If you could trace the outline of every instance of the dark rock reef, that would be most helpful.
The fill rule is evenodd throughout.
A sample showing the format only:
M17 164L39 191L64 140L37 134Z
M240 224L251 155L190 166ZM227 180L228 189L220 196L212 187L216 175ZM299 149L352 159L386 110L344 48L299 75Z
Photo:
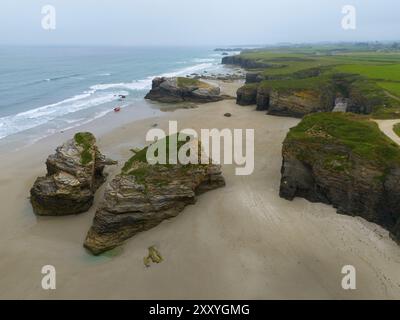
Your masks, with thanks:
M160 77L153 79L151 91L146 95L145 99L167 103L178 103L188 101L188 102L203 103L220 101L224 99L220 94L220 88L211 85L197 79L178 77L171 78Z
M50 216L59 216L77 214L87 211L91 206L93 202L95 192L105 180L105 176L103 172L106 165L112 165L117 163L106 158L101 154L96 145L96 138L90 133L77 133L74 138L66 142L56 149L56 153L49 156L46 162L47 168L47 175L36 180L30 192L31 196L30 200L34 211L37 215Z
M353 114L335 113L321 113L306 116L299 125L291 130L283 144L283 155L282 176L280 190L280 196L291 201L296 197L302 197L312 202L320 202L333 205L337 209L338 213L361 217L367 220L378 224L389 230L396 241L400 242L400 148L380 131L375 123Z
M163 165L159 164L153 165L149 164L146 159L147 147L134 155L125 165L121 173L115 177L107 187L103 201L96 213L92 226L87 235L84 246L94 254L97 255L121 245L124 241L140 232L153 228L164 220L176 217L187 205L195 204L197 195L226 185L219 166L210 164L171 164ZM168 145L172 137L168 137ZM199 144L196 140L191 142Z

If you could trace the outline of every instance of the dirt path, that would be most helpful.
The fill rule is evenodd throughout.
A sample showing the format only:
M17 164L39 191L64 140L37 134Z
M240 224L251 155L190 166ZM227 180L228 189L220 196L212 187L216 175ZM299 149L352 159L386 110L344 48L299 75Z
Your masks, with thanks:
M386 134L389 138L395 142L400 145L400 138L393 130L393 126L400 122L400 119L396 119L394 120L374 120L378 125L381 131Z

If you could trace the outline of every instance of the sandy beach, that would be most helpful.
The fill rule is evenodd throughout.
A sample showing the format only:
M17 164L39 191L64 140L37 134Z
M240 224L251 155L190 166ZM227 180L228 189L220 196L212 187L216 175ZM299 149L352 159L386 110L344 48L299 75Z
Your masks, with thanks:
M57 134L15 152L2 152L0 156L0 198L1 206L0 223L2 230L0 237L0 298L47 299L324 299L400 299L400 247L390 239L389 233L382 228L359 218L338 215L332 207L320 204L313 204L301 199L289 202L279 197L281 159L281 145L289 129L299 123L297 119L268 116L252 107L239 107L233 99L202 105L195 109L184 109L158 114L154 117L130 123L126 118L118 124L108 125L116 115L112 114L80 128ZM187 207L179 216L131 239L122 247L99 257L91 256L82 245L106 185L97 192L95 204L89 212L76 216L48 218L35 217L28 199L30 189L37 176L45 174L45 160L60 143L71 137L75 131L90 130L97 134L99 147L104 154L120 162L119 166L108 169L110 180L130 154L129 148L145 146L145 133L155 124L167 131L169 120L177 120L180 128L255 129L255 172L250 176L235 176L234 166L222 166L227 186L200 196L196 205ZM46 291L41 288L41 267L49 264L55 266L57 271L57 290ZM342 277L341 270L344 265L354 265L357 271L357 291L344 291L341 286ZM163 263L146 268L142 262L148 247L156 245L164 259ZM221 83L223 93L233 95L239 83ZM226 112L233 114L231 118L223 117ZM109 131L101 130L106 126L111 127Z

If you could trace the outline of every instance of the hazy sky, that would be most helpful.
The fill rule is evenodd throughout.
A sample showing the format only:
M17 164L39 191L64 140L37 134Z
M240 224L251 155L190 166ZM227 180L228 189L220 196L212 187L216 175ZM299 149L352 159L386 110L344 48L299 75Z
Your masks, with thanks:
M400 0L199 0L35 0L0 0L0 44L93 45L201 45L270 44L281 42L305 42L351 40L400 40ZM357 30L343 30L341 26L343 5L354 5L357 10ZM56 30L46 32L41 25L42 16L41 8L48 4L56 8Z

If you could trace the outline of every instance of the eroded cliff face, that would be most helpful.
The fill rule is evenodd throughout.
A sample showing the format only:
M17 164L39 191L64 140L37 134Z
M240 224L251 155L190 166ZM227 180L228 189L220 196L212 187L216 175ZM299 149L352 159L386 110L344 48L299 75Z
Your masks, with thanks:
M237 98L236 100L237 104L244 106L256 104L257 100L257 96L258 88L257 86L249 85L245 85L247 86L243 86L237 90Z
M56 216L69 215L81 213L87 211L91 206L93 202L95 192L105 180L105 176L103 172L105 166L116 164L116 162L108 159L100 153L96 145L96 138L90 133L77 133L73 139L69 140L56 149L56 153L49 156L46 162L47 168L47 176L37 178L30 192L31 196L30 200L34 211L37 215Z
M281 67L281 66L274 64L267 63L251 59L247 59L238 55L236 56L227 56L222 58L222 64L235 65L247 69L268 68L276 68Z
M334 101L325 101L320 92L311 90L300 90L285 92L287 91L272 90L270 93L270 105L268 109L268 114L272 115L285 116L300 118L310 113L331 111L334 106Z
M267 111L268 114L273 115L301 118L305 115L316 112L325 112L330 111L333 109L335 102L335 94L329 89L319 91L315 90L285 90L273 89L266 87L251 84L241 87L237 92L237 104L244 106L257 104L257 111Z
M380 138L387 143L388 147L383 149L378 145L374 146L379 140L370 143L366 140L364 145L361 136L360 145L352 147L350 142L343 142L332 135L322 126L316 124L308 127L303 127L305 135L292 134L290 133L284 142L282 152L283 158L280 196L288 200L292 200L296 197L301 197L313 202L320 202L332 205L337 209L338 213L361 217L371 222L377 223L390 231L395 240L400 241L400 163L396 160L386 163L379 159L379 155L374 155L375 152L394 152L395 147L384 137ZM368 153L367 148L371 148L371 156L360 155L356 148ZM346 125L346 121L338 123L331 123L331 125ZM372 125L369 130L379 130ZM341 117L336 115L332 114L332 117ZM383 133L375 132L379 135Z
M190 102L200 103L215 102L223 100L220 94L220 88L196 79L192 79L179 77L168 78L162 77L153 78L152 84L152 88L145 98L151 100L166 103L178 103L187 101Z

